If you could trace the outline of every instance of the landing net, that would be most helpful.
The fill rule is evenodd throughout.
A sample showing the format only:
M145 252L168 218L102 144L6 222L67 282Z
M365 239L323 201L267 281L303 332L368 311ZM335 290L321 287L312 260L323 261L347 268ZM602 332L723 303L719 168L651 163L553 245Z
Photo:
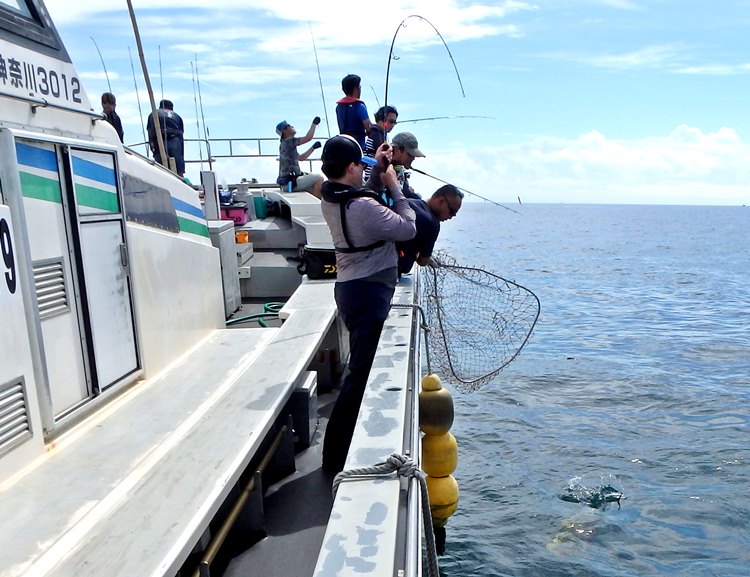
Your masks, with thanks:
M473 391L491 380L518 355L528 340L539 316L540 302L536 295L527 288L484 269L461 266L445 252L439 252L432 256L434 265L421 268L421 301L429 328L427 334L430 365L438 368L443 377L464 391Z

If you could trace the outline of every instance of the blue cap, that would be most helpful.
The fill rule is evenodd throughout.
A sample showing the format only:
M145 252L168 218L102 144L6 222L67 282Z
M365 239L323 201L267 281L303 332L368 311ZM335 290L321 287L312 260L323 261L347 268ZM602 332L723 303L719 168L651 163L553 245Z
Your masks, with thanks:
M276 127L276 131L277 135L282 136L282 134L283 130L289 126L289 123L285 120L284 120L279 123L278 123Z
M373 166L377 165L377 161L375 158L368 156L363 156L360 160L360 162L367 165L372 167Z

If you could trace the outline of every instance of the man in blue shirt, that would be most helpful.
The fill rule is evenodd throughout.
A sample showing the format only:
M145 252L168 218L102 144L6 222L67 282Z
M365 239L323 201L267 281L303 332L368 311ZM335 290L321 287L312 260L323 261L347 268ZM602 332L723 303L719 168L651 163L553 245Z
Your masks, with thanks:
M408 198L408 202L415 213L416 234L412 239L396 243L398 254L398 266L400 274L408 273L412 268L415 261L421 266L427 265L433 252L434 246L440 231L440 223L455 217L462 205L463 194L455 185L447 184L439 188L428 200Z
M339 129L340 134L347 134L353 137L360 145L361 149L364 149L366 145L365 140L371 129L371 124L365 103L360 99L361 93L361 79L358 75L350 74L342 79L342 89L346 96L337 102L336 112Z

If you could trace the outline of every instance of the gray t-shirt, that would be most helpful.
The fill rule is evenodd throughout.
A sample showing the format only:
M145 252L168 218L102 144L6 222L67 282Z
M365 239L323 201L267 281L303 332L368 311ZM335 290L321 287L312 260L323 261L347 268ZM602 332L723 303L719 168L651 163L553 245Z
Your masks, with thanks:
M383 246L367 251L348 253L336 251L337 273L337 281L342 282L370 277L379 278L377 273L397 267L397 255L394 242L409 240L415 235L415 215L407 200L399 193L394 198L393 208L387 208L374 199L364 197L355 199L348 203L346 215L347 232L353 245L357 247L366 246L381 240L387 241ZM322 200L321 205L323 215L330 228L335 247L348 247L343 231L339 204Z
M299 164L299 155L297 148L301 139L295 137L281 139L279 149L279 176L286 176L293 172L296 176L302 174Z

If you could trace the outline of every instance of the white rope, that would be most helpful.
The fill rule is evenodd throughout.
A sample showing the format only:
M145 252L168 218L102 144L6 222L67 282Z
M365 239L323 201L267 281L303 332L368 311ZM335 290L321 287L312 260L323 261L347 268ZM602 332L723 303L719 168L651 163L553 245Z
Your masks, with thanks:
M427 489L424 472L410 458L394 453L388 457L386 461L370 467L346 470L337 474L333 481L332 492L335 500L338 488L342 481L355 478L387 475L396 472L398 476L409 479L414 478L419 479L422 508L423 523L426 545L428 572L429 577L439 577L438 561Z

